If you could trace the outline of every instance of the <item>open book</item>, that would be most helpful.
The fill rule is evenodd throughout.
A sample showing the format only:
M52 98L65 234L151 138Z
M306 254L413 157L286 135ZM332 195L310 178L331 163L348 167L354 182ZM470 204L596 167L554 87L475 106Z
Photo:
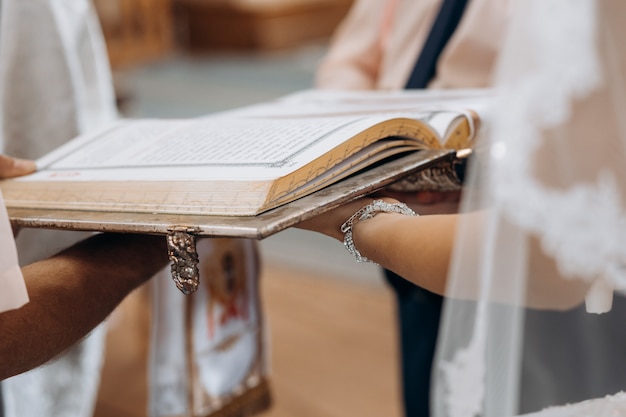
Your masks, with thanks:
M11 215L17 209L93 213L143 213L151 216L168 215L217 216L231 217L256 216L318 191L367 168L414 151L471 148L482 112L487 103L488 93L481 91L425 92L386 92L348 93L309 91L266 103L198 118L181 120L152 119L122 120L100 131L76 138L37 161L39 171L33 175L0 182L0 186ZM449 157L449 152L440 152L438 158ZM25 222L28 227L38 224Z

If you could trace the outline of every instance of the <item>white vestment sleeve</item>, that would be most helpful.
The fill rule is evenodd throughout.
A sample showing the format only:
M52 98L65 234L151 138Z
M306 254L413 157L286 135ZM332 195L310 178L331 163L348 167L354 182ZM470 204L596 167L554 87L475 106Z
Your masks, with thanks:
M0 312L18 308L28 302L28 297L21 270L18 264L18 259L12 232L1 194L0 195Z

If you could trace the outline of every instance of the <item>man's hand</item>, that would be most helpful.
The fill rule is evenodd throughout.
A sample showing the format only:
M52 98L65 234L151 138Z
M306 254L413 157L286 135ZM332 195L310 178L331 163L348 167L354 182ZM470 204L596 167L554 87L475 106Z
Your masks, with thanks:
M8 178L20 176L25 175L32 173L36 171L36 165L34 161L10 157L5 155L0 154L0 178Z

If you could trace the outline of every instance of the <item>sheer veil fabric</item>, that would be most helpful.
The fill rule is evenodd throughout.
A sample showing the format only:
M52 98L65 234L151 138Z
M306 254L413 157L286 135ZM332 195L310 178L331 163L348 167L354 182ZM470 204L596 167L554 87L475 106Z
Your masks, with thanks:
M622 0L526 0L516 2L497 73L495 105L471 172L463 203L463 215L448 280L447 296L434 374L434 414L439 417L508 416L517 414L526 309L565 310L584 303L588 312L610 314L613 292L626 289L626 112L626 28L620 20L626 15L626 3ZM624 395L613 392L611 397L540 411L535 416L608 416L626 408Z

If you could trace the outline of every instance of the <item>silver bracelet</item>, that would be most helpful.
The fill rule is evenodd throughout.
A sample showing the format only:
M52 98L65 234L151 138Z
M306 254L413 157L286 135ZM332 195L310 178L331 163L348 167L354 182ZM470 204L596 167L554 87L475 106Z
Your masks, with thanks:
M353 228L358 222L372 218L379 213L395 213L412 216L416 216L419 215L403 203L389 203L382 200L378 199L360 209L356 212L346 221L342 225L340 229L343 234L344 232L344 239L343 243L349 253L355 256L357 262L369 262L376 263L363 256L362 256L355 246L353 238Z

